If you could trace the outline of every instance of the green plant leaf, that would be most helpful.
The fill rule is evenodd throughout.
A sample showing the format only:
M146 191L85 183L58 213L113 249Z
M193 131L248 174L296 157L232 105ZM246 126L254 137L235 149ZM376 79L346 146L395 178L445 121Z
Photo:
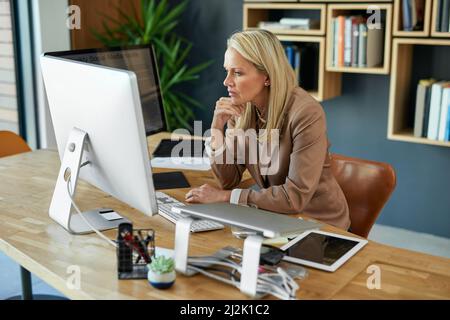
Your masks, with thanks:
M206 62L205 62L190 68L186 73L188 75L193 75L198 73L202 71L211 65L213 61L211 60Z
M200 109L205 109L205 107L196 100L185 94L181 92L179 92L175 93L181 97L181 98L185 100L193 106L194 106Z
M162 24L165 24L175 19L177 19L186 8L188 1L183 1L183 2L179 4L168 13L161 21Z
M186 71L187 67L188 66L183 66L169 81L167 84L166 90L170 88L173 85L179 81L182 77L183 73Z

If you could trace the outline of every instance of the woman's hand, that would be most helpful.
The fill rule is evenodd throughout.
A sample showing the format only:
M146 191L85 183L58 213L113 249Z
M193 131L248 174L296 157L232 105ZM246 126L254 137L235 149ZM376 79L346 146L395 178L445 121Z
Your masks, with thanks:
M211 127L212 129L216 129L223 130L226 123L232 116L240 116L243 112L246 106L242 105L235 105L231 103L231 98L221 97L216 103L213 119Z
M222 190L212 186L208 184L205 184L197 188L192 189L187 193L185 198L188 203L210 203L225 202L229 202L231 194L231 191L227 190Z

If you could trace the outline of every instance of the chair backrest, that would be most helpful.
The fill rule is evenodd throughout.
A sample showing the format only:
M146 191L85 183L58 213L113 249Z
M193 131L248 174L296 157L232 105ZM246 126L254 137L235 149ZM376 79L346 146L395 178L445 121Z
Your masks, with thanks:
M394 169L387 163L378 162L332 154L331 166L338 183L342 189L347 201L349 208L351 223L351 232L361 236L367 237L380 212L392 193L396 185L396 175Z
M21 137L14 133L9 131L0 131L0 157L8 156L20 153L31 151L30 147L27 144Z

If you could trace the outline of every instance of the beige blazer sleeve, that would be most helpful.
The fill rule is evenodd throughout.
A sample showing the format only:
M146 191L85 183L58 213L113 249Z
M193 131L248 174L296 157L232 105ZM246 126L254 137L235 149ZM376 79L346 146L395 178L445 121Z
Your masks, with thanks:
M323 109L316 103L308 102L295 110L288 128L283 130L283 134L291 135L292 143L292 151L290 155L290 161L288 174L283 185L274 185L259 191L248 189L242 190L239 200L240 204L255 206L259 208L282 213L301 213L316 191L320 180L327 153L328 145L328 141L326 133L326 119Z
M230 145L230 141L226 138L222 150L215 152L211 152L210 157L209 155L212 170L217 181L222 189L232 189L238 185L241 181L242 175L246 168L245 164L238 164L236 160L234 155L237 154L231 152L230 148L236 148L236 145ZM227 128L232 129L234 128L235 123L234 119L227 122ZM233 163L228 162L226 161L228 156L233 156Z

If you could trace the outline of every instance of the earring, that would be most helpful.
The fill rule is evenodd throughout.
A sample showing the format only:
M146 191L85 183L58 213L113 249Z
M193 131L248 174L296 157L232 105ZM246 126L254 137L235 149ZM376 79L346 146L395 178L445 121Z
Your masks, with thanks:
M268 86L271 85L267 82L265 82L265 86Z

